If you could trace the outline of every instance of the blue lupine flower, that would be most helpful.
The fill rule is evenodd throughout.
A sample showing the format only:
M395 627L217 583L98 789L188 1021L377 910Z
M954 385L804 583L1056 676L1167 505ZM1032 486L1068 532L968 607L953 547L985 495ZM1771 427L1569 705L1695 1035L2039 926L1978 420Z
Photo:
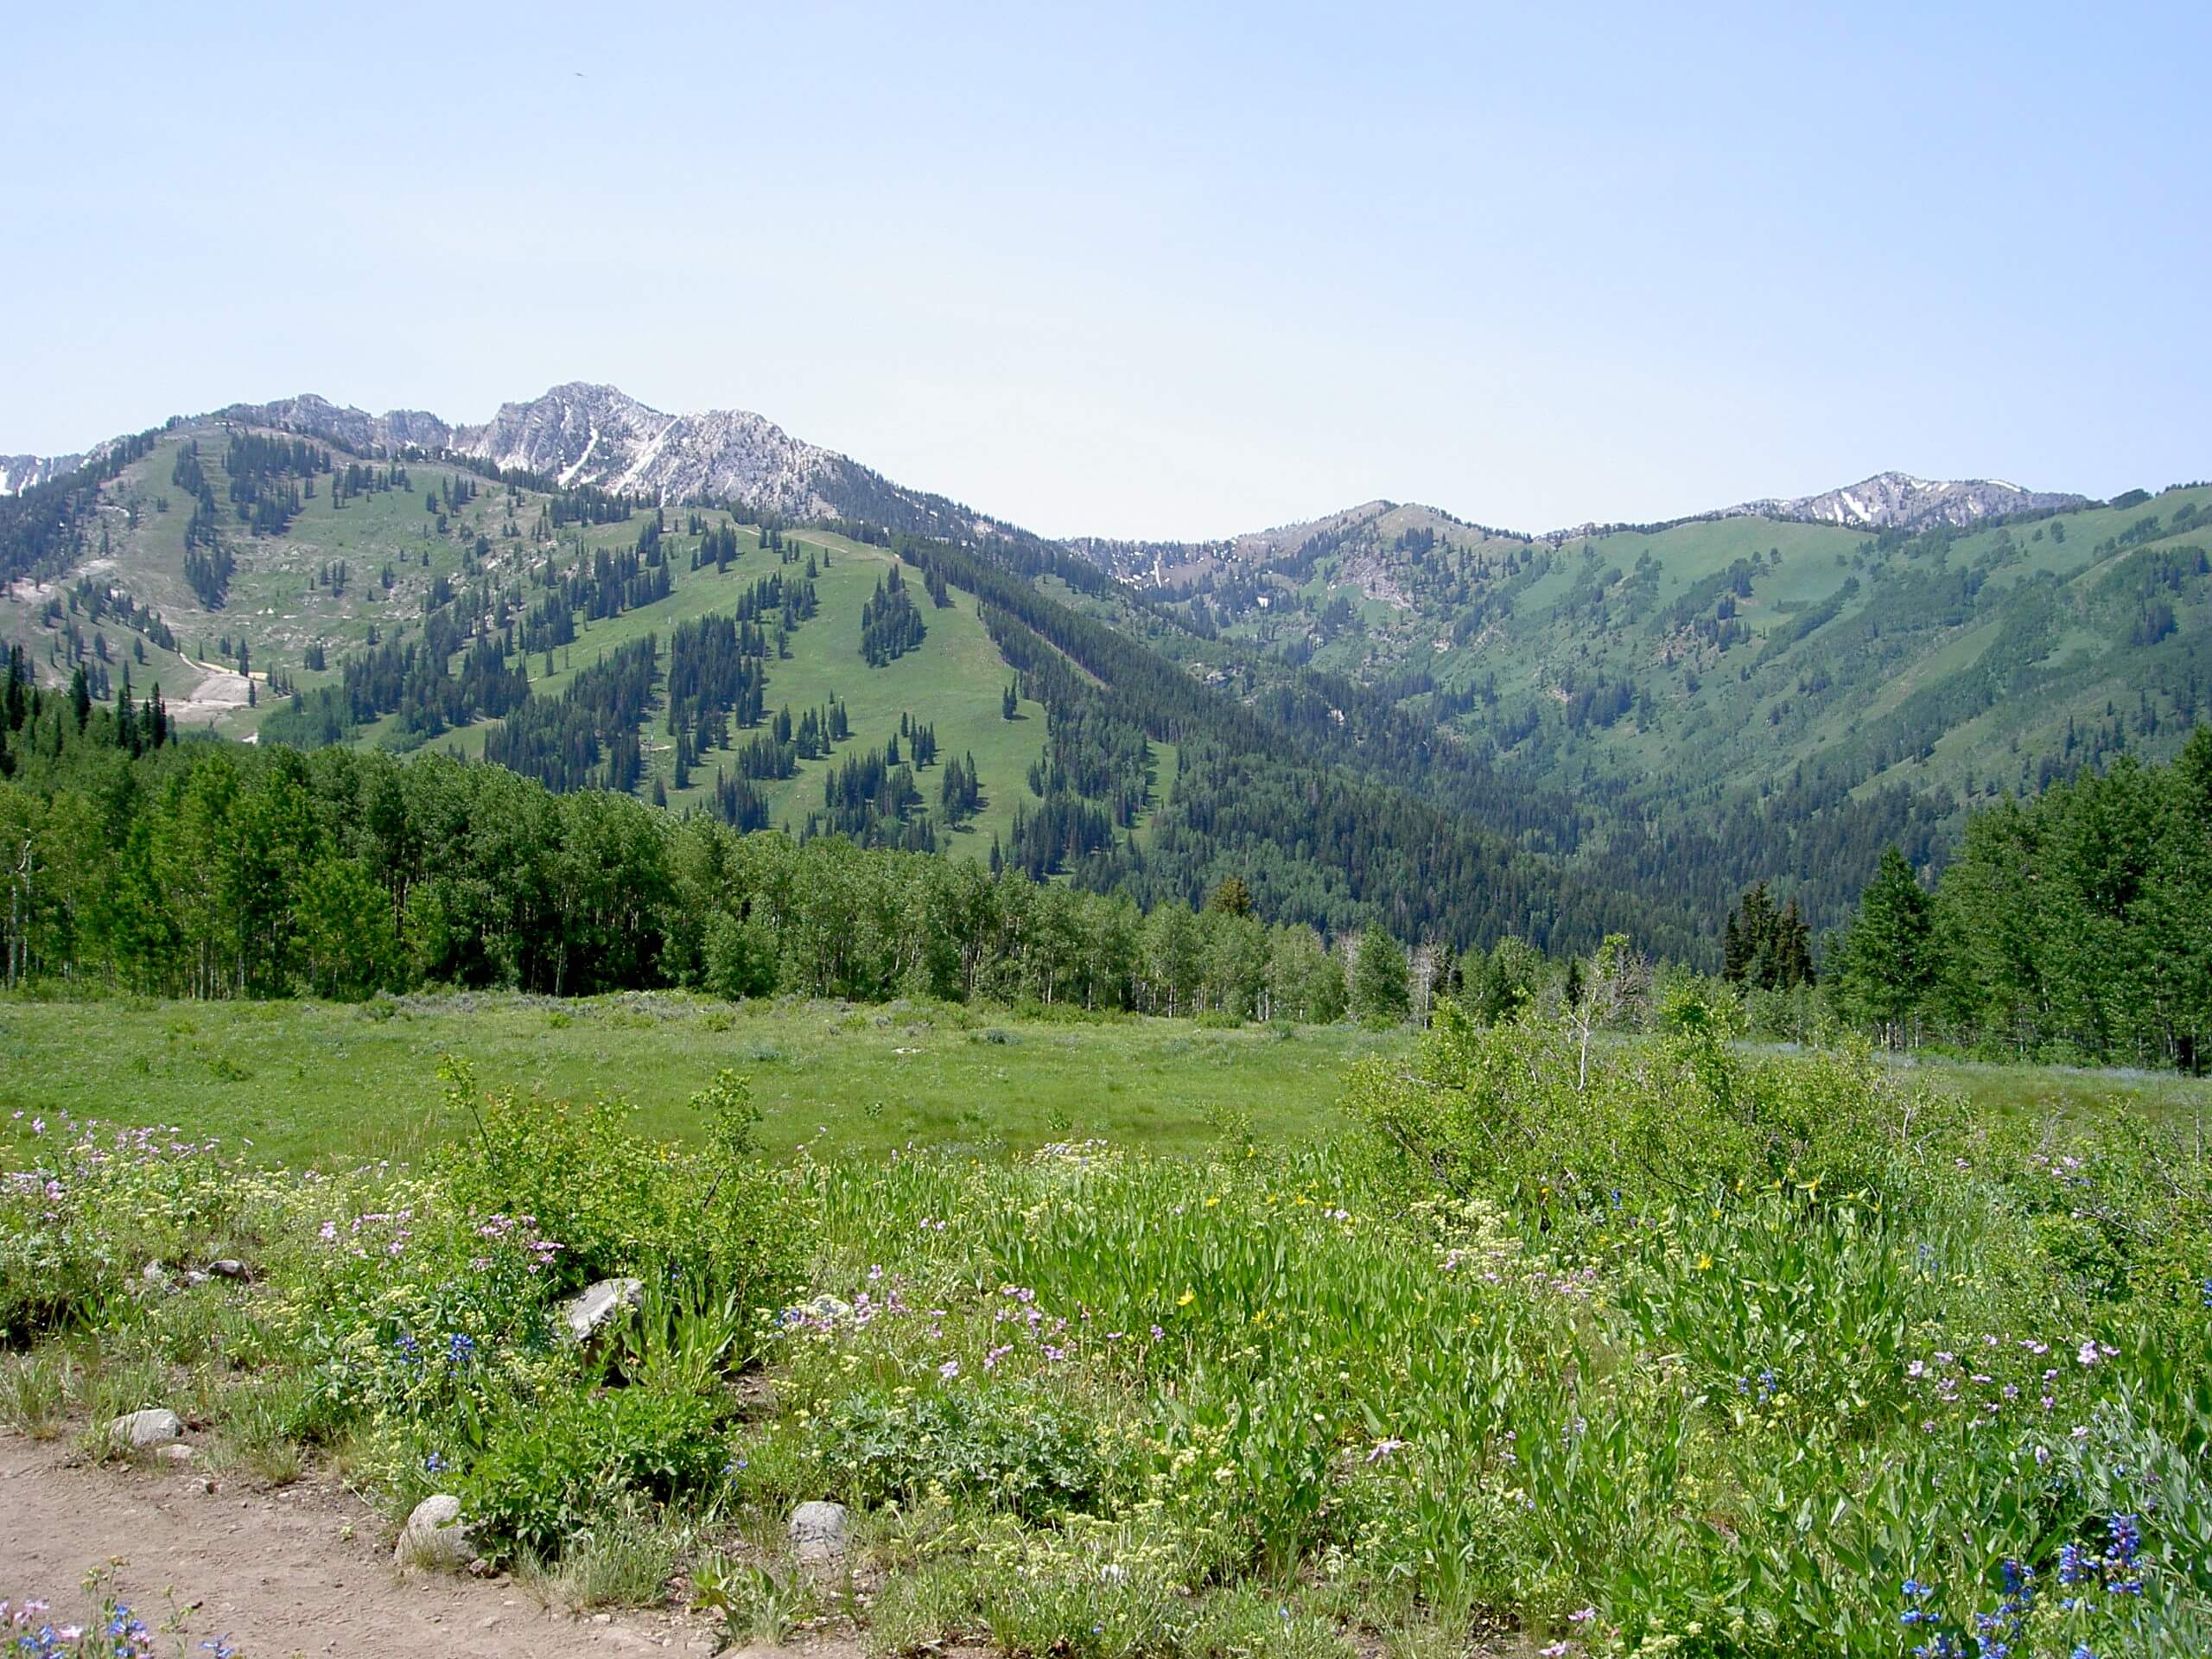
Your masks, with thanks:
M2090 1577L2090 1568L2086 1553L2078 1543L2069 1542L2061 1549L2058 1571L2060 1584L2071 1586L2085 1582Z
M2111 1517L2108 1530L2113 1546L2111 1558L2117 1565L2133 1565L2140 1548L2141 1539L2136 1516L2117 1512Z

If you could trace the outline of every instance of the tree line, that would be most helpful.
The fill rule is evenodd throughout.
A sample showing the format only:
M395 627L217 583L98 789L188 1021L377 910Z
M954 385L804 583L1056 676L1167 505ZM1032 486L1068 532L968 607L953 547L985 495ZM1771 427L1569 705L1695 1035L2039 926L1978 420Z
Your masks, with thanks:
M908 995L1235 1017L1397 1019L1427 994L1435 953L1413 953L1376 930L1326 940L1313 928L1262 922L1241 883L1225 885L1202 910L1178 903L1154 907L939 855L860 848L845 836L744 833L704 813L678 817L606 789L560 793L503 766L330 748L245 747L204 738L147 742L142 710L134 741L116 712L33 687L21 659L0 707L8 775L0 780L0 844L8 892L0 931L6 982L207 998L359 995L427 987L504 987L558 995L685 985L732 996L785 993L875 1000Z
M2212 727L2198 727L2170 766L2146 766L2122 753L2102 772L2085 772L2024 801L2002 800L1970 815L1959 847L1930 890L1895 848L1885 853L1852 920L1828 953L1839 1004L1897 1045L1936 1040L1986 1056L2176 1066L2200 1073L2212 1055Z

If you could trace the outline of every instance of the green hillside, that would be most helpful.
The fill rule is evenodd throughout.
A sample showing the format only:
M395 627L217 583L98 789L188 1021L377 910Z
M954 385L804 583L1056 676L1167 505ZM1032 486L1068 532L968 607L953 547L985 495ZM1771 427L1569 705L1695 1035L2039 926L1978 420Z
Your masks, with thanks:
M313 446L331 471L285 480L298 505L280 530L257 531L230 503L229 429L200 422L170 429L101 486L85 531L86 556L67 570L13 583L0 607L0 640L22 645L44 679L61 683L81 661L112 690L127 671L139 695L157 685L180 720L250 741L273 715L343 682L345 664L381 645L421 640L427 615L442 607L474 628L471 600L541 594L543 569L588 568L596 555L633 552L654 509L635 503L601 523L550 524L567 496L547 480L505 484L435 460L359 461L391 484L346 495L338 484L353 457L324 444ZM981 856L1011 830L1017 805L1036 800L1026 776L1046 741L1043 707L1024 699L1007 721L1001 699L1014 676L980 621L973 595L950 589L942 607L918 594L925 632L919 644L879 668L862 659L861 612L897 555L832 532L747 524L725 510L662 513L671 592L607 617L579 616L574 639L527 662L532 697L558 699L582 671L620 648L655 635L664 671L677 623L729 613L758 580L815 562L817 613L791 633L782 657L766 664L766 714L844 703L851 737L830 756L798 761L795 776L761 782L775 823L796 830L823 804L823 775L852 749L880 749L906 715L932 728L941 759L916 777L927 810L944 760L973 758L982 799L972 818L942 829L947 849ZM234 566L217 605L187 575L193 499L176 475L194 445ZM674 748L660 700L640 724L646 793L657 779L673 807L712 808L716 766L734 768L729 751L703 751L685 788L674 787ZM428 744L474 759L496 721L476 717L427 733L394 709L358 724L344 741L404 751ZM722 566L690 567L711 534L732 534L736 555Z
M945 849L1154 904L1196 902L1235 875L1261 915L1343 932L1379 924L1404 938L1483 947L1505 934L1567 945L1624 929L1675 955L1703 950L1712 919L1550 861L1541 834L1522 842L1518 804L1424 721L1313 681L1290 700L1259 703L1228 675L1190 672L1175 655L1193 636L1148 613L1099 568L1048 543L1014 535L960 546L842 522L836 530L752 521L721 505L654 507L534 474L486 474L451 454L353 457L334 441L208 418L130 438L80 473L0 502L0 577L10 583L4 624L38 680L61 685L82 672L92 702L156 685L177 719L243 740L483 757L560 790L610 789L749 828L845 834L870 845Z
M1350 677L1459 731L1507 775L1697 835L1726 814L1749 874L1823 880L1795 825L1853 852L1853 882L1882 839L1902 836L1923 857L1942 845L1973 802L2021 792L2122 750L2168 756L2212 698L2212 487L2197 486L2021 522L1910 535L1741 517L1549 541L1486 533L1421 509L1395 508L1299 555L1205 574L1168 607L1215 640L1192 654L1229 664L1249 651Z
M1478 945L1507 935L1577 947L1622 929L1673 955L1711 957L1727 906L1753 880L1773 879L1821 929L1841 920L1886 843L1927 868L1945 856L1969 807L2133 751L2163 759L2203 711L2212 681L2212 486L1914 535L1741 516L1535 539L1388 503L1155 561L1169 586L1117 582L1085 556L1013 532L958 546L855 524L794 525L728 504L650 505L449 455L354 456L335 441L204 417L124 441L83 474L0 502L0 631L48 684L84 671L95 701L156 685L178 720L233 738L489 758L561 790L604 786L733 823L989 857L1140 899L1196 901L1234 875L1268 917Z

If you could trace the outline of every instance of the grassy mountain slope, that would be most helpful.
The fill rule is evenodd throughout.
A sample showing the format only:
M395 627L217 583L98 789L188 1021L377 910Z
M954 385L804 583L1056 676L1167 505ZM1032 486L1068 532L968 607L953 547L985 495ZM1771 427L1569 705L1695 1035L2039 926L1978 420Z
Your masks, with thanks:
M448 450L356 458L344 434L242 407L104 447L89 472L0 502L0 629L54 683L86 665L104 696L123 675L219 734L503 755L563 788L597 782L798 830L825 808L824 789L913 720L933 728L938 753L893 830L927 816L936 843L1156 898L1243 876L1270 912L1340 927L1377 918L1406 936L1580 941L1618 925L1694 955L1740 886L1769 876L1801 893L1817 924L1839 918L1885 842L1933 861L1971 804L2131 748L2162 755L2212 700L2212 487L1933 529L1877 531L1747 514L1532 538L1388 501L1209 545L1049 544L1015 532L887 546L899 523L855 511L845 535L728 505L649 509ZM805 571L816 609L767 619L760 714L842 708L850 732L832 750L727 794L761 727L691 717L700 753L680 777L671 636L687 621L737 615L766 579L796 582ZM925 632L889 661L866 661L861 613L884 578L903 569ZM956 826L938 810L944 764L973 755L980 787L975 815ZM313 453L302 473L259 475L238 435ZM619 684L648 635L658 647L645 690ZM527 697L536 748L498 716ZM1001 696L1020 679L1018 719L1002 717ZM550 652L540 624L565 592Z
M1568 790L1641 816L1718 814L1748 804L1770 820L1884 805L1882 823L1933 844L1970 801L2020 790L2123 747L2163 756L2212 700L2212 489L2202 486L2007 524L1903 534L1742 517L1548 541L1484 532L1415 507L1385 509L1294 548L1200 575L1170 608L1217 638L1209 654L1226 664L1249 650L1347 676L1436 716L1532 786ZM1752 873L1818 878L1786 862Z
M914 776L918 797L887 822L870 798L853 831L912 845L925 818L935 844L973 855L1001 843L1018 867L1151 899L1198 897L1232 874L1246 879L1264 913L1345 929L1380 919L1402 937L1484 944L1505 931L1565 944L1624 927L1674 952L1694 949L1703 924L1532 854L1489 822L1499 798L1433 741L1433 728L1367 698L1344 715L1318 684L1260 708L1221 677L1197 676L1135 637L1162 626L1096 567L1029 537L968 547L745 522L721 507L644 509L535 475L490 479L451 454L357 463L336 442L203 420L168 429L87 486L67 545L10 544L7 626L51 683L84 667L105 696L129 667L139 695L156 681L179 710L229 736L442 750L505 760L558 787L609 786L799 829L825 807L823 790L914 719L934 729L938 764ZM676 775L677 630L709 614L734 620L746 673L765 675L756 724L733 702L727 731L692 697L683 728L705 743L684 788ZM830 753L722 796L781 708L798 718L835 697L850 729ZM862 610L896 569L914 607L898 655L863 656ZM945 772L972 754L980 787L976 816L956 826L937 810ZM811 613L775 599L748 625L744 609L771 580L811 593ZM1018 674L1022 694L1009 721L1001 701ZM252 444L285 446L257 472Z
M558 492L493 483L455 465L405 461L406 487L369 491L339 503L326 475L280 534L252 534L230 513L220 534L236 563L219 607L211 607L185 575L191 499L173 480L179 459L193 442L217 502L227 504L226 429L213 422L188 423L160 435L149 453L105 483L82 562L43 581L18 581L0 602L0 639L23 645L45 679L64 681L73 664L73 622L91 664L104 636L113 683L127 668L139 696L157 685L181 719L250 740L294 687L305 694L340 681L344 661L378 642L420 638L425 603L440 582L456 592L478 581L524 582L550 554L561 565L634 548L649 507L606 524L568 524L544 539L540 516ZM817 557L819 612L791 635L790 658L768 664L766 709L802 710L842 698L853 734L836 756L799 762L797 777L763 783L778 823L796 829L822 801L823 773L854 747L880 747L907 713L934 726L943 757L974 755L982 785L982 810L944 839L952 851L985 852L1030 793L1024 774L1044 742L1043 709L1031 701L1008 722L1000 703L1013 675L977 618L974 597L954 590L942 610L917 591L927 632L918 645L880 669L862 660L860 611L895 558L890 550L823 531L783 531L787 546ZM540 655L530 658L533 696L558 698L580 671L622 645L657 634L664 671L676 623L732 609L760 577L792 570L760 528L716 510L700 513L701 531L734 530L739 554L723 570L687 568L702 539L682 512L665 514L673 591L664 599L577 626L576 639L557 649L550 675ZM86 588L124 595L157 613L175 639L170 651L113 610L96 619ZM352 741L404 749L422 743L391 714L362 725ZM490 721L476 721L427 740L469 757L481 755ZM673 747L649 716L645 728L647 778L671 779ZM671 805L709 804L720 752L709 751ZM426 496L474 484L478 496L442 518L425 509ZM918 779L933 806L934 768ZM305 665L319 645L325 668ZM343 564L342 586L324 574ZM340 472L350 457L328 450Z

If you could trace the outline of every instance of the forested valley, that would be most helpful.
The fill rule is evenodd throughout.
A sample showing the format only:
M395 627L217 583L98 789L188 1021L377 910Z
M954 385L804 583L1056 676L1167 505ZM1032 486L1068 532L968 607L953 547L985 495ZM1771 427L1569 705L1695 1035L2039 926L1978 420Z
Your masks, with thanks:
M1439 1000L1459 1001L1486 1021L1595 995L1584 954L1502 931L1464 949L1438 931L1268 921L1243 874L1225 874L1191 901L1164 882L1149 899L921 849L863 847L845 833L785 835L658 809L619 789L555 789L509 766L335 748L242 747L177 732L156 696L97 707L81 680L71 694L39 690L17 652L0 704L0 842L8 851L5 983L206 997L355 996L431 986L506 987L558 995L689 984L731 998L788 993L874 1001L906 995L1260 1020L1424 1020ZM1726 913L1722 971L1750 1031L1801 1038L1849 1022L1895 1046L1934 1043L1995 1058L2113 1061L2201 1071L2212 1040L2212 728L2204 728L2170 767L2132 760L1978 812L1932 891L1894 848L1882 855L1856 914L1820 955L1795 899L1780 907L1758 884ZM1618 930L1603 956L1648 992L1654 976L1696 978L1704 967ZM1618 998L1593 1017L1633 1025L1649 998ZM906 756L931 753L927 728L908 723Z

